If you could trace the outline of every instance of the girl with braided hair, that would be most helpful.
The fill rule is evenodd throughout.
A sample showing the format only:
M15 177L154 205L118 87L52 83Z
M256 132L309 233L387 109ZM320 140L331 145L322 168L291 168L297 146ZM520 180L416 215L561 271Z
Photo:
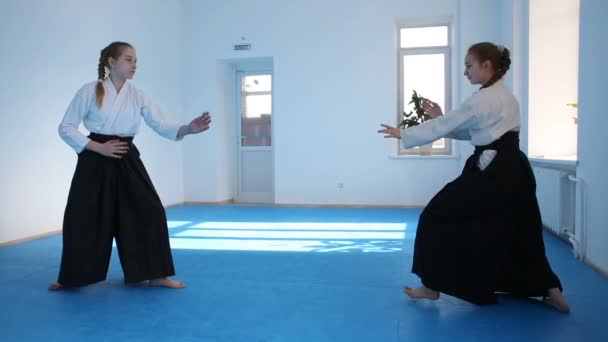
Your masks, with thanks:
M69 192L63 223L63 250L58 281L49 286L49 290L80 287L105 280L109 265L113 238L115 240L126 283L149 281L149 285L173 288L184 288L185 283L168 278L175 274L169 240L166 214L159 197L133 143L133 138L139 131L141 117L159 135L172 140L181 140L185 135L201 133L209 129L211 119L207 111L186 125L177 125L166 121L158 106L140 90L129 82L135 74L137 60L136 51L130 44L123 42L113 42L101 51L98 68L98 80L85 85L78 91L67 109L58 129L60 137L78 154L78 161ZM88 136L83 135L78 129L81 123L91 132Z
M444 137L461 140L470 140L475 147L473 155L468 158L461 175L447 185L434 196L421 213L415 240L412 272L421 278L422 286L415 288L405 287L404 292L412 298L438 299L442 292L479 305L497 303L496 292L504 292L523 297L544 297L546 302L561 312L569 312L569 306L562 294L562 283L552 270L546 257L542 233L542 223L535 191L536 183L528 158L519 148L520 113L518 101L502 81L511 63L509 49L487 42L471 45L465 59L465 75L472 84L481 84L481 89L471 96L457 109L444 115L439 105L427 99L423 99L423 107L432 119L422 124L401 130L385 124L379 132L388 137L400 139L405 148L423 145Z

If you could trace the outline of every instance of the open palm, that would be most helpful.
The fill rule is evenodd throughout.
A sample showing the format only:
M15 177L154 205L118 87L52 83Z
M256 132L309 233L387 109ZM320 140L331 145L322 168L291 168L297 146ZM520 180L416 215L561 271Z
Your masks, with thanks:
M442 115L443 115L443 113L440 105L432 101L425 98L423 98L422 106L423 106L424 111L428 113L429 116L433 119Z
M209 129L211 121L210 113L209 112L205 112L200 116L199 116L192 120L189 124L189 129L191 134L195 134L203 132Z

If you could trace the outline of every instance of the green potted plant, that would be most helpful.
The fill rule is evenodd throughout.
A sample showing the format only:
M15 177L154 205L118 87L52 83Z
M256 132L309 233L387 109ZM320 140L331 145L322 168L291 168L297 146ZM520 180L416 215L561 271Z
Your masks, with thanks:
M426 113L422 106L423 97L421 97L414 89L410 102L408 104L414 104L414 110L409 112L404 112L403 114L404 118L398 126L398 127L402 128L406 128L418 125L428 120L430 120L430 116Z
M424 109L422 105L423 97L418 94L414 89L409 104L413 104L414 108L412 111L407 112L403 112L403 119L398 126L400 128L407 128L415 126L425 122L431 119L431 118ZM432 154L432 143L430 143L419 147L419 152L422 154Z
M575 109L574 116L573 114L573 119L575 124L578 124L578 104L576 103L568 103L567 106L569 106Z

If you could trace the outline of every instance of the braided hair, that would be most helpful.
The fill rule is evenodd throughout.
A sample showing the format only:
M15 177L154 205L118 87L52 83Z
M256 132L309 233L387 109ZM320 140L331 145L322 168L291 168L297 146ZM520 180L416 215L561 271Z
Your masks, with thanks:
M105 70L109 70L110 66L108 61L110 57L117 59L120 57L124 48L132 48L131 44L124 42L113 42L100 51L100 55L98 67L98 82L96 88L96 101L98 108L101 108L104 95L105 95L105 91L102 83L104 79L108 77Z

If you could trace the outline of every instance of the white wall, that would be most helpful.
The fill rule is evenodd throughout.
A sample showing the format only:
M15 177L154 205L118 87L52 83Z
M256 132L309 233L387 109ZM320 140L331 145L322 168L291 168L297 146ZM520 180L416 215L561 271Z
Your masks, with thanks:
M0 243L55 230L60 229L69 187L76 161L75 153L57 136L57 127L68 104L79 87L96 79L99 51L112 40L124 40L132 43L137 49L139 63L135 83L159 102L169 118L179 120L182 107L180 66L182 46L179 37L181 16L179 1L146 1L144 6L141 1L108 0L98 1L64 0L60 2L48 0L4 0L0 12L0 99L3 125L0 139ZM136 142L164 204L178 203L183 200L183 182L181 149L179 145L154 135L145 127Z
M608 71L605 67L606 63L605 58L608 54L608 47L605 43L605 27L608 16L608 3L602 0L582 0L580 8L580 43L579 110L578 159L577 176L585 180L586 188L587 214L585 218L587 230L587 256L590 261L608 272L608 214L606 207L606 193L608 193L608 180L605 175L608 167L608 155L605 150L606 142L606 132L608 128L608 117L605 112L608 107L608 97L606 93L606 80L608 80Z
M219 150L217 163L224 171L217 174L216 191L221 198L233 198L235 193L234 184L234 180L236 176L236 159L233 158L236 151L237 134L236 129L237 97L236 86L237 88L236 75L237 65L228 61L218 61L217 66L217 77L216 81L218 92L218 105L213 115L213 120L212 124L213 130L218 131L221 138L217 145L217 149Z
M526 154L529 150L528 136L529 134L528 123L528 101L529 89L528 84L529 78L528 74L529 68L529 0L512 0L511 5L512 19L511 23L510 34L513 46L512 53L512 64L511 71L514 95L518 99L520 106L522 125L520 131L520 147Z
M183 34L188 46L184 64L186 91L185 108L188 113L207 108L217 113L214 117L214 127L206 137L185 142L185 201L220 201L230 199L231 193L217 188L218 181L226 181L224 176L232 172L226 160L235 156L226 156L227 132L219 127L227 127L223 121L232 120L225 110L223 90L215 86L218 59L272 57L274 62L274 113L275 185L276 203L424 205L439 188L460 173L460 159L391 159L387 156L396 152L396 142L386 140L376 133L380 123L394 123L397 103L396 79L397 75L396 24L397 19L419 19L455 16L460 10L459 44L467 44L482 40L500 40L501 27L495 23L501 15L502 2L443 0L320 1L252 1L237 0L218 2L184 0ZM253 48L248 52L233 52L232 45L241 41L244 36ZM462 48L456 48L458 65L463 64ZM468 88L460 92L463 97L471 94L474 89ZM455 78L457 85L462 85L462 71ZM337 189L337 182L345 183L343 189ZM220 148L201 149L209 144ZM204 155L198 159L189 156Z
M530 132L529 143L529 151L531 156L561 156L576 155L577 147L577 128L572 118L573 109L565 104L578 102L578 96L579 0L535 0L530 2L529 41L529 128Z

